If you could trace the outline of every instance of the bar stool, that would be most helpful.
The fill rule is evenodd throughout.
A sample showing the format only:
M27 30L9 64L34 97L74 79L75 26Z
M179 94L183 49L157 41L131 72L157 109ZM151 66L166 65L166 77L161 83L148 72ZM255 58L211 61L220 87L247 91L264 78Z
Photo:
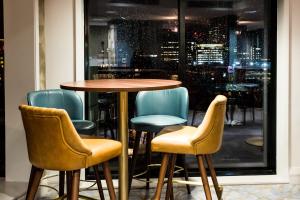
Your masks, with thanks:
M147 170L146 179L147 181L146 186L147 190L149 188L150 172L150 168L148 167L151 163L151 141L154 133L158 133L162 129L167 126L185 124L187 123L189 102L187 89L181 86L180 88L164 90L156 91L143 91L138 93L136 97L136 117L132 118L131 121L132 128L136 130L136 134L134 144L130 170L129 175L129 191L130 191L133 175L135 168L138 153L140 144L141 133L146 131L146 156ZM184 168L183 172L186 180L188 180L188 176L183 156L182 160L183 168ZM189 185L187 185L187 190L189 194L190 192Z
M162 130L157 137L154 138L151 143L152 152L159 152L163 153L163 158L160 170L158 183L154 198L155 200L159 200L160 198L165 176L169 160L171 160L169 164L169 173L167 190L166 195L166 199L169 199L173 192L172 185L172 181L174 170L174 166L177 154L184 154L195 155L197 158L205 193L206 199L210 200L212 199L204 164L204 160L206 160L217 195L218 199L220 200L222 196L222 188L219 186L214 168L212 164L211 154L215 153L220 149L222 142L224 123L225 114L227 98L219 94L211 103L202 122L198 127L198 128L190 126L177 126L167 127Z
M107 138L107 130L109 129L111 136L112 139L115 139L116 137L115 133L114 128L116 128L117 121L116 102L116 93L102 93L98 94L98 116L97 123L99 128L102 127L103 127L104 131L104 137Z
M116 104L117 106L116 99L116 93L112 92L107 92L103 93L99 93L97 103L98 101L98 115L97 124L99 128L103 126L104 132L104 137L107 138L107 130L109 129L111 136L112 139L115 139L116 137L114 129L115 128L117 127L117 121ZM94 80L103 79L115 79L115 75L113 74L108 73L103 73L97 72L99 73L93 74L93 78Z
M26 198L28 200L33 200L36 194L44 169L48 170L67 171L68 183L68 191L67 193L68 199L77 200L79 195L79 187L80 169L90 167L94 167L99 193L102 200L104 199L103 192L97 168L98 164L101 163L104 169L104 174L108 187L110 198L114 200L116 199L109 167L108 160L117 157L121 152L121 143L117 141L106 139L81 139L74 127L66 111L62 109L44 108L23 105L19 107L21 112L23 123L25 130L29 159L32 165L32 167Z

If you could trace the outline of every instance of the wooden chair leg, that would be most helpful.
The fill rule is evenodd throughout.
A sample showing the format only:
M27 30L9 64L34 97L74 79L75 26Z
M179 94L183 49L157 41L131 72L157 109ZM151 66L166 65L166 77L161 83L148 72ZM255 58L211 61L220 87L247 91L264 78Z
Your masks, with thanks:
M98 170L98 165L97 165L93 166L93 167L95 175L96 181L98 188L100 199L102 200L106 199L104 197L103 189L102 186L101 181Z
M153 200L160 200L162 189L164 182L164 180L168 164L169 158L169 154L163 154L163 157L160 169L158 181L156 189L155 196L154 195Z
M174 195L173 188L173 184L170 190L170 200L174 200Z
M38 189L39 184L44 170L33 166L32 165L30 177L29 181L28 186L26 197L26 200L34 200L34 198Z
M116 195L114 190L113 181L112 183L112 178L110 170L108 161L107 161L103 163L102 164L103 170L107 185L109 193L110 199L112 200L116 200Z
M206 197L207 200L212 200L211 194L208 182L208 180L207 176L206 171L203 160L203 156L201 155L197 155L198 165L200 170L201 176L202 181Z
M66 174L67 179L66 177L67 181L67 200L70 200L71 198L71 193L72 183L73 175L73 171L67 171Z
M60 197L64 195L64 191L65 177L65 171L59 171L59 195Z
M207 164L209 168L211 176L214 186L218 199L219 200L223 199L222 198L222 195L223 191L222 187L219 186L217 179L215 170L212 163L211 155L207 155L205 156Z
M71 200L78 200L79 195L79 191L80 175L80 170L77 170L73 171L72 181L71 186L72 184L71 189Z
M134 172L135 170L136 162L138 154L140 143L141 133L142 133L141 131L137 131L135 137L134 145L133 150L133 154L132 156L130 169L129 174L129 180L128 189L130 193L132 181Z
M146 155L147 165L146 182L146 189L148 190L150 187L150 182L151 172L151 168L149 166L151 163L151 141L153 137L153 133L147 133L146 144Z
M166 200L173 199L173 190L172 192L173 185L172 181L174 173L174 169L176 160L176 154L172 154L171 157L171 161L169 163L169 173L167 185L166 197L165 198Z

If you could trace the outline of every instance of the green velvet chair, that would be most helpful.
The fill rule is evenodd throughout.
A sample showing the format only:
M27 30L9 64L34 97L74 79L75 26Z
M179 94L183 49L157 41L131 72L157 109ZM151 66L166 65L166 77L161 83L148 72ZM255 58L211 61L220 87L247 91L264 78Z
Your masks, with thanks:
M66 110L72 121L74 126L78 133L88 135L96 134L96 126L94 122L88 120L84 120L83 115L83 105L82 101L80 97L76 92L67 90L57 89L52 89L48 90L33 91L28 93L27 96L28 105L40 107L55 108L62 109Z
M142 91L137 94L136 99L136 116L131 119L131 124L133 129L135 129L136 133L131 164L129 175L129 189L130 191L133 175L135 168L141 135L142 132L147 132L146 145L146 153L147 165L151 164L151 142L153 135L153 133L157 133L167 126L178 125L185 125L188 119L189 97L187 89L183 87L172 89L154 91ZM146 188L149 189L149 180L150 178L149 167L146 177L147 177L147 183ZM183 158L184 175L187 181L188 177ZM190 193L190 189L187 184L188 193Z

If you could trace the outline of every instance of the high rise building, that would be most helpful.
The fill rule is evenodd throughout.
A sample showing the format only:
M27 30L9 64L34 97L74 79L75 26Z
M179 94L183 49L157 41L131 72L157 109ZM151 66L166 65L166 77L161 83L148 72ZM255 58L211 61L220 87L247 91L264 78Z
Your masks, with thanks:
M161 49L161 60L164 62L168 62L173 61L178 62L179 60L179 45L178 41L166 41L162 44Z
M241 34L238 38L238 58L241 62L242 65L249 65L253 66L258 64L259 66L264 56L263 54L264 50L264 33L263 29L259 29L259 30L252 31L248 31L246 30L241 32Z
M224 48L224 44L197 44L196 49L196 61L197 65L210 64L218 64L223 65L224 63L224 55L223 55L225 50Z

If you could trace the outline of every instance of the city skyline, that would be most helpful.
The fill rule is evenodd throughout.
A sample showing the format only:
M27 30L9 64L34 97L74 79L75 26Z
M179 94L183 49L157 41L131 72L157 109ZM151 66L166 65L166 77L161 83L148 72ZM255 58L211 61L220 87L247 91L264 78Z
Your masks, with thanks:
M248 30L246 26L238 25L237 16L225 16L211 19L206 25L191 21L186 24L186 60L188 66L209 65L214 65L240 67L264 67L266 58L264 58L264 29ZM179 63L179 37L178 26L176 21L163 22L159 21L137 21L129 20L125 21L113 20L106 25L107 33L110 37L109 41L104 34L101 39L102 44L101 50L98 46L97 54L102 54L103 59L102 64L110 64L114 66L132 67L132 63L137 63L134 59L141 61L145 60L144 67L150 67L160 63L168 65L168 63ZM103 43L105 43L105 53L103 50ZM108 33L113 31L113 35ZM110 27L114 27L112 30Z

